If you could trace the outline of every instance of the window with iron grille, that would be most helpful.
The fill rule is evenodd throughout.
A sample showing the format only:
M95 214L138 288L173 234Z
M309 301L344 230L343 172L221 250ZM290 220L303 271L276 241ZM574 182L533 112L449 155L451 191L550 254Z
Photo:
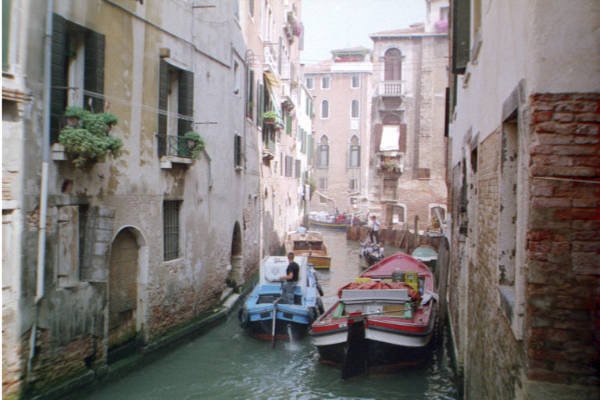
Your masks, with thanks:
M167 200L163 202L163 228L164 248L163 257L165 261L172 260L179 257L179 233L180 229L179 222L179 214L181 201L175 200Z

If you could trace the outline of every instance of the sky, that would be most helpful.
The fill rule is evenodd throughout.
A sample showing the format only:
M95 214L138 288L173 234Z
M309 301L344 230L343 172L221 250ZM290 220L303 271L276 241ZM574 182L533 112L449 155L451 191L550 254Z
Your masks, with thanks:
M301 54L301 61L308 64L326 60L331 58L330 50L360 46L371 48L372 44L369 34L381 31L404 28L415 22L425 22L425 0L302 0L302 22L304 26L304 49Z

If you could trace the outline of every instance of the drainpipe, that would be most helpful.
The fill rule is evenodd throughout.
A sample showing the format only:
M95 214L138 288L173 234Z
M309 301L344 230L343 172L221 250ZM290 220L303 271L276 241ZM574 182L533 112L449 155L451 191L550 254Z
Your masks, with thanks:
M43 114L42 157L41 185L40 192L40 211L38 241L38 249L36 275L36 288L34 305L35 309L34 317L30 339L30 353L27 368L27 376L31 373L32 362L35 352L36 335L38 319L38 309L40 300L44 297L45 267L46 225L47 214L48 184L48 173L50 149L50 103L51 81L51 59L52 35L53 27L52 23L53 9L53 0L47 0L46 26L44 56L44 77L43 100L44 109Z

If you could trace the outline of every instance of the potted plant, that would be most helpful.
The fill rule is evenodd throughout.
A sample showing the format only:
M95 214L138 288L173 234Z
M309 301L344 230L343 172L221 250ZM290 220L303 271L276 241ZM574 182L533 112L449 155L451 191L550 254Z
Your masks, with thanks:
M73 107L66 110L65 114L69 113L70 117L66 118L74 118L78 117L79 123L67 126L60 131L59 139L59 143L63 145L65 151L77 168L82 168L92 163L97 162L104 158L106 154L110 153L115 157L119 155L122 145L122 141L118 138L111 137L108 133L109 127L117 123L118 119L113 114L105 113L93 113L77 107Z
M270 125L275 123L278 118L278 114L274 111L268 111L263 113L263 122L266 124Z
M66 108L64 115L66 119L67 126L72 127L78 127L83 116L87 111L80 107L74 106L70 106Z
M201 136L197 132L193 131L188 131L183 136L186 144L190 153L191 159L197 159L200 153L205 147L205 143Z

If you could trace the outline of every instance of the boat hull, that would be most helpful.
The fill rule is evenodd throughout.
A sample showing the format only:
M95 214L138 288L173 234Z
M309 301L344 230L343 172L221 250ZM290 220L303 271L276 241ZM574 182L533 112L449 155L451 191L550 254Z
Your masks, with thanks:
M330 223L312 220L309 219L309 224L311 227L322 228L328 229L335 230L345 231L351 225L344 223Z

